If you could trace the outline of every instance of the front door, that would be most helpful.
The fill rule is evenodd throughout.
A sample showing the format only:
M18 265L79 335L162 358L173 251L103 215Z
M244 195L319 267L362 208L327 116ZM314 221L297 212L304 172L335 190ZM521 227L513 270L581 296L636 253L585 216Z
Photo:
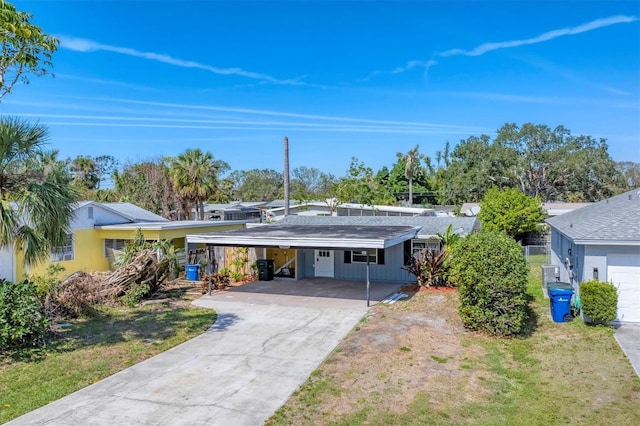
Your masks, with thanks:
M331 250L315 250L315 277L334 277L334 252Z

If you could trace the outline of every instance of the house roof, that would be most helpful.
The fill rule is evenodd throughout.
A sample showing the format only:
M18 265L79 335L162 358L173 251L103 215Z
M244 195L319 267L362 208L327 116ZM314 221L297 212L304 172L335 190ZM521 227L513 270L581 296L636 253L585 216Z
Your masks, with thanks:
M131 219L134 223L153 222L169 222L169 220L163 217L142 208L130 203L124 202L119 202L115 203L100 203L98 204L111 209L122 215Z
M188 243L202 243L225 246L244 246L344 249L367 248L384 248L393 246L413 238L428 238L445 232L450 223L454 225L454 232L465 235L477 228L477 218L414 217L387 216L342 217L336 216L328 217L289 216L276 224L260 226L218 233L210 233L198 235L187 235Z
M546 220L547 223L578 244L585 244L640 245L640 189L635 189L613 197Z
M204 243L225 246L247 246L293 248L326 248L331 249L382 248L391 247L415 236L417 229L410 226L365 226L343 225L285 225L275 224L216 233L210 233L199 235L187 235L188 243Z
M194 228L194 232L198 232L196 228L200 228L224 226L235 224L246 224L247 220L233 220L222 221L218 220L214 221L202 221L198 220L182 221L167 221L149 222L140 222L120 224L106 225L96 226L97 229L108 230L137 230L137 229L149 231L164 231L169 230Z
M559 202L555 201L553 202L546 202L542 203L543 210L546 212L547 216L558 216L589 205L593 203L581 203ZM477 216L481 208L479 203L463 203L460 210L461 213L467 216Z

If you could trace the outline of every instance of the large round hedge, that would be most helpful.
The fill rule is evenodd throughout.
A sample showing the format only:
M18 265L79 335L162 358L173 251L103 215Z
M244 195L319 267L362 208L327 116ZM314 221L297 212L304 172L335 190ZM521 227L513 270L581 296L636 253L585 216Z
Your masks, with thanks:
M459 290L460 306L459 310L463 323L468 329L481 331L496 335L507 336L522 334L525 330L528 317L528 296L526 291L527 279L527 265L522 251L522 247L504 233L493 231L483 231L471 235L459 242L452 250L452 277Z

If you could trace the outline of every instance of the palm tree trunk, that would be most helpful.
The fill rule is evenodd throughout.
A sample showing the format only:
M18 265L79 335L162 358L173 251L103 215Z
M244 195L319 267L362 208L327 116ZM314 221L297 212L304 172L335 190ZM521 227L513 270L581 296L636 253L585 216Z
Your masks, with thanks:
M409 181L409 206L412 206L413 204L413 199L412 182L412 178L410 178Z

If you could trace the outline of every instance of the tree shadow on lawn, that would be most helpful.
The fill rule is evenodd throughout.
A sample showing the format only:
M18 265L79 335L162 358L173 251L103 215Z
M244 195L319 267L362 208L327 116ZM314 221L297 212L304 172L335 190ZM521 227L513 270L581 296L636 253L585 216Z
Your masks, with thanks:
M127 341L136 340L151 342L167 339L176 335L176 330L187 331L205 330L212 325L210 312L197 312L191 309L180 309L167 305L154 305L150 307L143 307L134 310L114 313L102 312L95 316L67 321L72 325L68 328L58 328L50 332L44 347L25 348L8 351L3 354L14 361L29 362L37 362L52 353L68 352L97 345L111 345Z

